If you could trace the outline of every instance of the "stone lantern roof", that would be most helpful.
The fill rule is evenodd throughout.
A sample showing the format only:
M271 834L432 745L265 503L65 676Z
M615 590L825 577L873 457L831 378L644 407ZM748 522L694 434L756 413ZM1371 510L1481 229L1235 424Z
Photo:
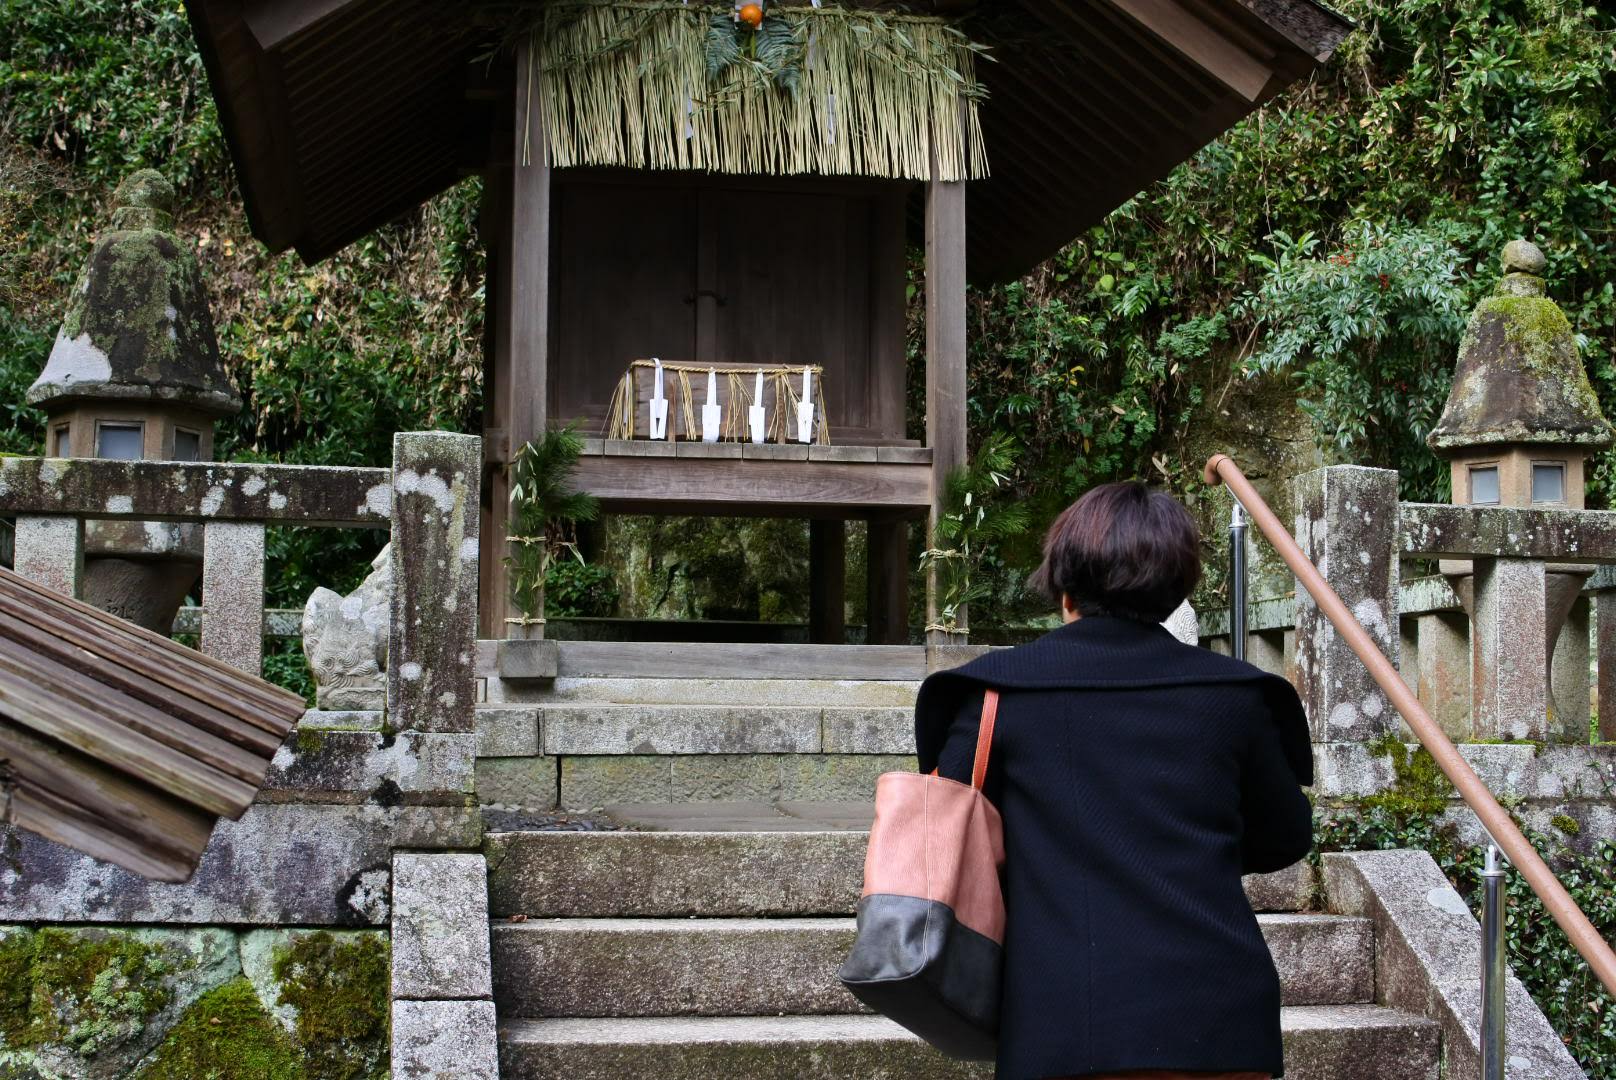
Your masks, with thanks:
M1426 441L1439 454L1452 454L1470 447L1509 444L1533 445L1556 444L1598 449L1610 445L1614 437L1580 360L1574 334L1562 310L1547 296L1543 273L1547 262L1541 250L1523 239L1506 244L1502 258L1504 275L1493 295L1479 302L1470 320L1461 345L1452 388L1440 420Z
M117 189L111 227L100 235L75 285L57 339L42 374L26 394L29 403L59 405L81 400L169 403L214 416L238 412L242 403L222 368L206 293L193 252L172 233L175 190L156 170L141 170L127 177Z

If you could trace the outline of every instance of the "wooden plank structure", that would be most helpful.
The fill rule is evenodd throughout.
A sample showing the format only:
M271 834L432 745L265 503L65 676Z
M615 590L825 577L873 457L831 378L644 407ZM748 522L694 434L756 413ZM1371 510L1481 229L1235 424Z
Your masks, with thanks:
M8 571L0 570L0 819L157 881L179 882L192 876L218 817L239 818L253 800L274 756L305 708L301 697Z
M485 60L516 16L548 5L441 4L430 0L187 0L256 236L316 262L467 175L482 175L488 259L481 635L506 637L506 470L514 450L546 429L573 421L600 435L613 388L633 358L824 367L832 448L876 453L802 458L778 444L702 456L609 443L587 456L577 476L613 512L796 516L813 518L815 640L840 642L844 545L828 532L850 518L869 522L869 642L908 641L909 524L937 514L941 478L966 458L967 285L1017 277L1328 57L1350 25L1316 0L920 0L903 8L950 19L994 54L976 69L987 98L960 105L958 132L932 130L930 175L767 174L551 165L547 125L568 122L535 110L544 79L526 43ZM924 446L907 418L906 294L910 245L925 249ZM979 129L990 175L963 181L939 166L938 146ZM692 136L658 129L643 134L663 144ZM879 0L842 0L846 9L893 8ZM848 137L832 127L814 138Z

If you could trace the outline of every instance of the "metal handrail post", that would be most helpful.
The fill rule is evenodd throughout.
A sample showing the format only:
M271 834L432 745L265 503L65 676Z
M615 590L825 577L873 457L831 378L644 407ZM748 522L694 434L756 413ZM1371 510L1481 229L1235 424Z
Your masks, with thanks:
M1244 507L1237 498L1232 500L1231 516L1229 530L1230 554L1230 603L1229 620L1231 655L1237 660L1247 659L1248 594L1246 537L1247 523Z
M1482 876L1484 889L1481 924L1482 944L1481 954L1482 998L1480 1033L1481 1080L1504 1080L1506 1060L1506 951L1505 926L1507 897L1504 886L1506 872L1499 847L1489 837Z

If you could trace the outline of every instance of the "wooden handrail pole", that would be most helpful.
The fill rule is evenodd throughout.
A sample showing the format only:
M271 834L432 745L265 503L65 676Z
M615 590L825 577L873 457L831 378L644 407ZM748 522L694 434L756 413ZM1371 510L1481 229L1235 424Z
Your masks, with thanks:
M1402 677L1319 572L1231 458L1219 453L1208 460L1203 476L1208 485L1224 483L1356 655L1502 851L1522 875L1606 989L1616 996L1616 954L1568 893L1544 861L1440 727L1425 710Z

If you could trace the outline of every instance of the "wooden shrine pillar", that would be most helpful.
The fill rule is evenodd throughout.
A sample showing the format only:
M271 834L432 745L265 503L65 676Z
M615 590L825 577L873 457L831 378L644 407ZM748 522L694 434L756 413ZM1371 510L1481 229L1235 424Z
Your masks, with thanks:
M934 527L939 514L945 476L967 460L966 290L966 183L934 180L928 181L925 216L926 344L926 442L933 452L933 502L928 527ZM938 622L940 604L935 573L927 581L927 624ZM957 617L962 631L968 623L963 607ZM941 639L939 632L928 632L928 640Z
M874 645L901 645L909 643L909 576L910 570L909 523L905 518L870 518L867 528L867 579L866 592L867 626L866 643Z
M810 586L809 641L818 644L845 644L846 637L846 521L839 519L812 519L810 523Z
M490 363L485 364L484 405L485 462L488 471L481 538L480 637L543 637L543 624L524 627L504 622L511 612L506 562L509 508L508 466L516 450L544 433L547 421L550 218L551 179L542 119L536 111L537 92L530 93L529 80L535 77L527 44L518 47L508 124L496 125L486 209L491 227L488 303Z

